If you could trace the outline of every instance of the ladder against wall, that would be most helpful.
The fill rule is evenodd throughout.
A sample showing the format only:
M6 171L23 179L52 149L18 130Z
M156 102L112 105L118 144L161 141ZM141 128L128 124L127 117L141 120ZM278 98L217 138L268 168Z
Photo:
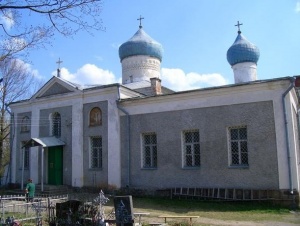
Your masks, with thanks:
M171 189L171 198L176 197L181 198L185 197L186 198L190 197L191 198L215 199L226 200L242 200L246 201L257 200L281 200L290 199L288 192L283 191L279 190L270 190L248 189L223 188L197 188L180 187Z

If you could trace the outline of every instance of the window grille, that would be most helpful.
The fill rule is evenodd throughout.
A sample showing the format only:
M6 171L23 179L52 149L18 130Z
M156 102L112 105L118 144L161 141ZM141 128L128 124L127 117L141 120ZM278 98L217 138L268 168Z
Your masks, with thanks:
M247 127L245 126L243 127L235 127L229 128L229 138L230 158L230 165L235 166L244 165L248 165L248 149L247 142L248 144L247 137Z
M22 118L21 128L21 132L29 132L29 125L30 127L29 117L26 116Z
M90 167L93 168L102 168L102 137L91 137L90 140Z
M155 133L150 133L152 134L144 134L142 135L143 143L143 168L156 168L157 166L157 138Z
M184 163L184 167L199 167L200 165L200 145L199 132L198 130L196 131L185 131L183 134L183 149Z
M102 113L100 108L96 107L92 109L90 113L90 126L92 126L101 125L102 123Z
M57 112L55 112L52 117L52 135L58 137L62 136L61 135L61 117L59 113Z

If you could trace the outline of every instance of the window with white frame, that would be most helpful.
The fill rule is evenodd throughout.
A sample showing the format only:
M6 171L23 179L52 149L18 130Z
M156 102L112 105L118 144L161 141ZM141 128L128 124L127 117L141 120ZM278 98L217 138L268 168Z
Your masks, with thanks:
M97 168L102 168L102 137L98 136L96 137L90 137L90 168L96 169Z
M57 112L56 112L52 114L52 135L58 137L62 136L61 135L61 117L59 113Z
M156 168L157 166L157 137L155 133L145 133L147 134L142 134L142 152L143 150L142 157L142 167L145 168Z
M21 155L20 153L21 159L21 168L23 165L23 153L24 155L24 169L29 169L30 164L30 160L29 156L30 152L29 153L30 148L28 147L23 147L25 148L21 148ZM26 142L24 142L26 141L22 142L22 146L25 145Z
M229 153L230 159L229 159L231 167L232 166L248 166L248 150L247 131L247 127L245 126L240 126L238 127L229 127L228 129Z
M200 141L199 130L190 130L188 131L184 131L183 134L183 166L186 167L199 167L200 165Z

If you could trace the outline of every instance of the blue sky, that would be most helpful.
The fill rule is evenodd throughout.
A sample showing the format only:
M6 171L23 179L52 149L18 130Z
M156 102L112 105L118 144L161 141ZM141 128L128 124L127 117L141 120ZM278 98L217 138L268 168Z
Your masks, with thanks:
M162 44L164 51L161 67L162 71L161 77L163 85L175 90L184 90L235 83L232 70L226 59L226 52L233 43L237 35L237 28L235 24L240 20L242 34L259 48L260 56L257 69L258 79L266 79L296 75L300 74L300 0L253 0L249 1L233 0L133 0L104 0L103 9L101 16L106 31L94 31L92 35L82 31L72 38L67 38L57 35L46 49L39 49L31 51L29 57L31 68L40 77L46 81L50 79L56 70L59 57L63 62L61 66L62 77L74 82L85 84L107 84L115 82L121 82L121 66L118 54L118 47L132 37L138 29L139 23L137 19L140 15L145 18L142 22L143 28L147 34Z

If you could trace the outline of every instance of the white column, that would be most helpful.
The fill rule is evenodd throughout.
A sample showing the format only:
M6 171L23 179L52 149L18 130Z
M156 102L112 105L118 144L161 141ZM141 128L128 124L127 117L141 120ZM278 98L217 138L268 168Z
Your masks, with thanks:
M108 184L117 186L119 188L121 185L121 166L120 133L120 122L118 110L115 100L110 100L108 103L108 112L114 112L114 114L110 114L110 117L108 117Z
M76 103L72 105L72 186L75 187L82 187L84 182L83 179L83 126L83 104L81 99L77 101L76 102Z
M44 191L44 148L42 147L41 146L39 151L41 151L41 191Z
M38 177L40 169L38 160L39 152L39 148L37 147L31 147L29 152L30 164L30 177L33 181L35 183L40 183L43 181L40 181ZM36 138L39 137L39 126L36 125L39 125L40 113L40 109L35 106L32 108L31 125L31 136L32 138Z

